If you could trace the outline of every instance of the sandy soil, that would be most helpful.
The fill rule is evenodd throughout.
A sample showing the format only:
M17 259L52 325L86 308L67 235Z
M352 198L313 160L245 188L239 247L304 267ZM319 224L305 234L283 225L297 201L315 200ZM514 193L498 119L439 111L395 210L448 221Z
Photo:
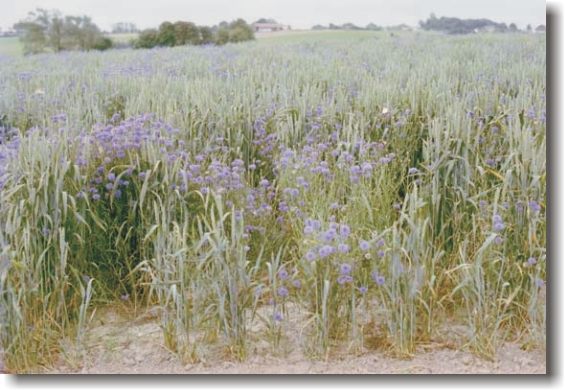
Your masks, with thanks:
M506 343L499 350L494 361L484 360L464 350L458 337L464 329L460 326L447 327L443 334L448 335L448 341L419 346L416 354L409 360L396 359L383 351L351 345L338 348L340 352L323 359L309 359L300 346L302 336L297 322L288 322L283 335L283 347L274 354L270 344L266 341L264 325L254 324L250 333L251 345L247 359L243 362L231 361L221 349L212 347L198 353L200 362L182 364L176 355L165 348L162 333L153 312L146 312L133 318L124 315L123 311L110 307L98 310L92 320L86 342L87 347L82 357L70 365L68 359L55 368L44 369L44 373L121 374L305 374L507 374L546 374L546 351L536 350L525 351L519 343ZM299 318L297 309L289 308L289 317Z

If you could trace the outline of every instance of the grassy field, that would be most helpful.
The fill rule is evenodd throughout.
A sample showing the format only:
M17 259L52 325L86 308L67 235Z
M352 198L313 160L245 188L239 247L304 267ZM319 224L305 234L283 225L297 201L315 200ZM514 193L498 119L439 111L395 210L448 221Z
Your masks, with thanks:
M387 32L362 31L348 31L326 30L289 30L285 31L277 32L256 33L255 35L257 40L270 40L291 42L295 41L314 40L312 41L329 40L354 41L381 37L387 35Z
M381 37L387 34L382 32L360 31L334 31L324 30L320 31L304 30L296 30L292 31L287 31L272 33L260 33L256 34L256 39L261 40L273 40L279 42L286 42L290 43L300 41L318 41L323 40L342 41L361 40ZM0 55L17 55L23 53L23 48L18 38L14 37L8 38L0 38ZM117 43L128 43L137 37L137 34L111 34L107 35ZM398 35L406 34L405 32L394 33Z
M403 358L412 356L419 345L442 341L442 325L453 322L462 325L462 347L490 360L505 340L517 340L527 348L545 348L545 303L541 297L546 275L546 36L520 35L450 36L418 33L309 33L293 32L236 45L1 57L0 92L0 299L3 317L0 338L9 368L22 373L81 356L94 308L117 303L132 308L155 307L165 346L183 361L199 361L202 348L221 348L224 356L243 361L251 352L251 323L260 321L262 338L275 352L285 350L281 329L291 323L289 316L298 309L306 319L295 332L306 355L321 360L345 345L353 353L369 346Z
M0 55L22 55L22 47L17 37L0 37Z

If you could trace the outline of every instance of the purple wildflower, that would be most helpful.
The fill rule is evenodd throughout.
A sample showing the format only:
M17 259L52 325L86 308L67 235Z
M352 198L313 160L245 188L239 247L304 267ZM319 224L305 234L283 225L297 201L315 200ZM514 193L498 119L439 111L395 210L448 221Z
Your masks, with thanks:
M359 246L362 251L368 251L370 248L370 243L368 241L361 239L359 241Z
M283 296L283 298L288 296L288 290L287 288L283 286L278 289L278 293L282 298Z
M329 245L326 245L319 249L318 253L320 257L320 258L324 258L332 254L334 249L333 247Z
M534 200L530 200L528 204L532 210L537 212L541 211L541 206Z
M349 275L352 269L351 265L347 264L349 263L345 263L341 265L340 270L341 275Z
M340 226L340 235L342 238L346 238L349 237L351 230L349 226L345 224Z
M305 257L308 261L312 261L315 260L316 256L316 254L315 253L310 251L306 253Z
M337 248L339 252L344 253L348 253L350 250L350 246L344 243L340 243Z
M329 243L335 239L337 238L337 233L335 229L331 228L326 231L322 233L321 234L321 238L328 243Z

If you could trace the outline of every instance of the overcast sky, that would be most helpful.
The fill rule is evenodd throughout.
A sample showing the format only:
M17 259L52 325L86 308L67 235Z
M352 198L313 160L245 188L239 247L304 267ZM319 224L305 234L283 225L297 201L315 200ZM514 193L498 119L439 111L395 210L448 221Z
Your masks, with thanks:
M38 7L49 9L57 9L65 15L89 15L102 30L109 30L115 22L131 22L142 28L157 27L161 22L167 20L173 22L179 20L191 21L199 25L214 25L224 20L230 21L241 17L250 23L262 17L274 19L295 29L310 28L316 24L341 24L350 22L363 27L371 22L383 26L397 25L403 23L417 27L418 21L427 19L432 11L437 17L446 16L465 18L487 18L497 22L516 23L521 30L528 24L535 26L545 24L546 12L546 2L541 0L292 0L130 0L0 0L0 26L4 29L8 28L18 21L26 17L27 13Z

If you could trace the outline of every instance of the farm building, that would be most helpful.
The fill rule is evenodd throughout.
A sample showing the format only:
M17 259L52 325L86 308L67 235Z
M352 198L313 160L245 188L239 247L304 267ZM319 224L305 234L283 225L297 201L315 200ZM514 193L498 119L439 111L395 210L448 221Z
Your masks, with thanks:
M251 25L255 33L256 32L273 32L287 30L291 30L290 26L274 23L254 23Z

